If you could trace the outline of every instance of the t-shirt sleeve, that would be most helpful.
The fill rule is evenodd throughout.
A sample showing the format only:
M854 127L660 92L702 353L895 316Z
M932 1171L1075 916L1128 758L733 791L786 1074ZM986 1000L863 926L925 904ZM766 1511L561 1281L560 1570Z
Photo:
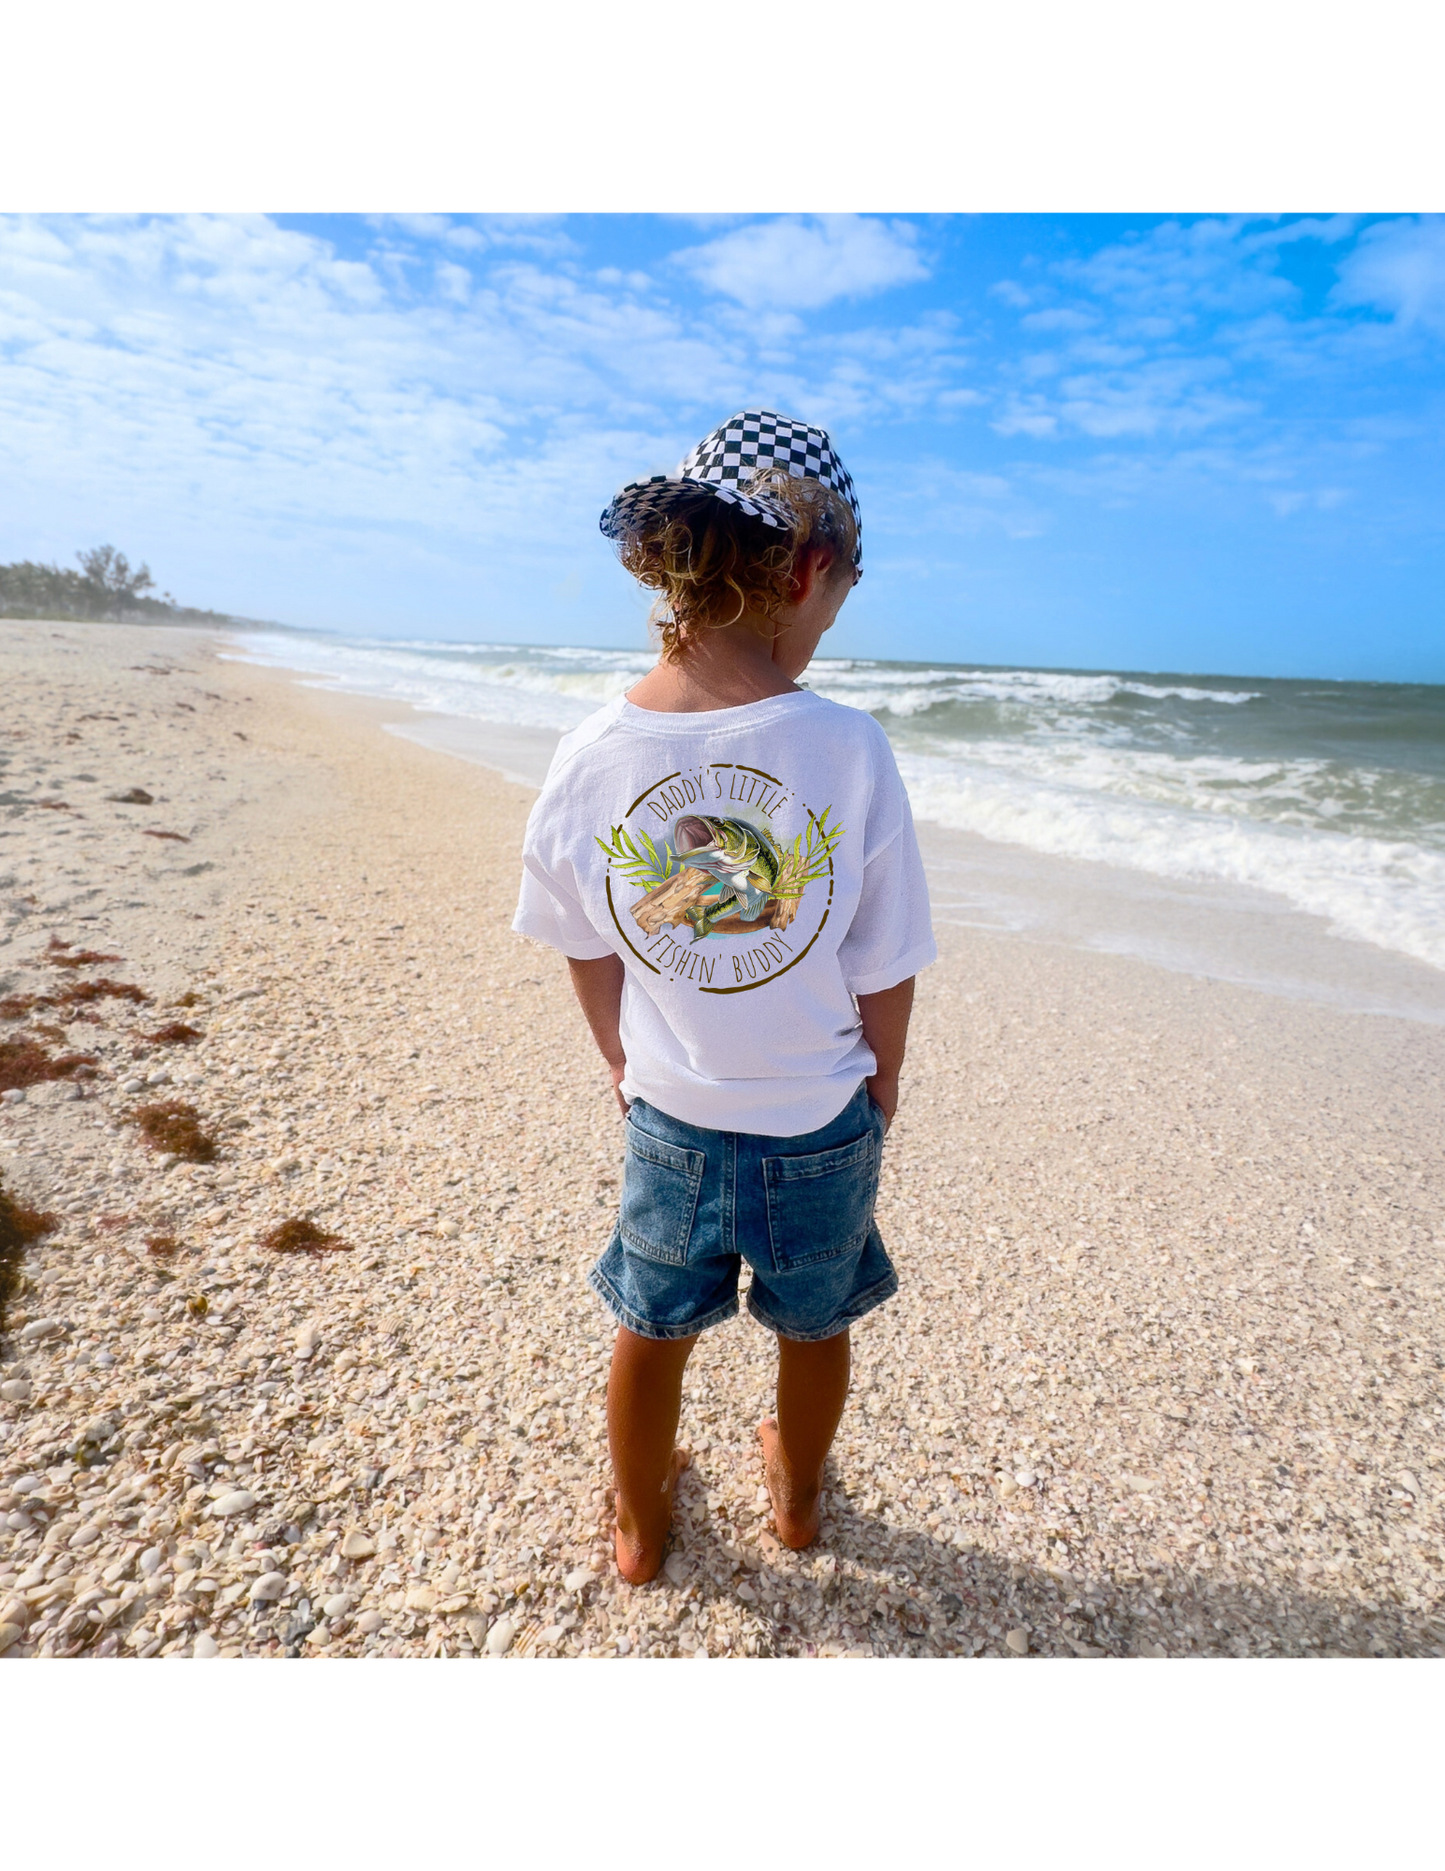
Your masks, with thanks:
M600 933L587 914L573 861L565 853L564 827L590 818L590 801L576 797L574 757L606 731L610 716L601 712L588 723L561 738L554 752L542 789L528 817L523 846L523 874L513 930L578 960L599 959L616 952L615 945Z
M512 930L558 950L573 960L599 959L616 952L613 944L600 935L585 912L572 864L553 848L545 827L553 809L545 791L532 812L524 842L522 883Z
M838 951L844 981L853 995L880 992L911 977L936 959L927 884L905 789L886 738L879 729L874 791L864 835L864 874L857 911Z

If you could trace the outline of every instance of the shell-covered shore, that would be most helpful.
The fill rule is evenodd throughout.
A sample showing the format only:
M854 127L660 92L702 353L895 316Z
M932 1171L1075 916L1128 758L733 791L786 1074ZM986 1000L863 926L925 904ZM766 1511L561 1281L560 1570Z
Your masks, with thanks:
M939 964L922 978L902 1109L888 1143L879 1218L903 1291L855 1332L855 1377L816 1547L791 1555L770 1534L755 1428L770 1405L773 1342L746 1317L704 1338L685 1382L684 1436L694 1452L663 1577L632 1590L610 1566L604 1391L611 1327L583 1282L616 1210L620 1122L557 957L510 934L527 789L377 730L389 711L222 659L223 640L180 630L0 623L0 1069L27 1080L0 1101L0 1187L55 1225L25 1245L0 1352L0 1653L25 1656L1423 1655L1445 1653L1442 1126L1445 1030L1270 997L1116 958L944 927ZM191 1162L148 1140L136 1113L171 1100L189 1108L213 1158ZM298 1219L321 1235L311 1250L266 1244Z

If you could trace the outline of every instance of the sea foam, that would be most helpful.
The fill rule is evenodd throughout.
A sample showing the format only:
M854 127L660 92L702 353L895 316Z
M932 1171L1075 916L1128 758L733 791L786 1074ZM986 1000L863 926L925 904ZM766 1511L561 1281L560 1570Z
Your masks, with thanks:
M917 817L1051 855L1095 861L1175 879L1195 878L1270 890L1348 938L1375 943L1445 970L1445 690L1118 673L912 665L857 658L822 658L811 665L806 682L823 697L873 713L890 733ZM403 701L425 712L561 733L628 689L654 661L647 651L334 637L251 632L238 647L244 657L296 669L323 685Z

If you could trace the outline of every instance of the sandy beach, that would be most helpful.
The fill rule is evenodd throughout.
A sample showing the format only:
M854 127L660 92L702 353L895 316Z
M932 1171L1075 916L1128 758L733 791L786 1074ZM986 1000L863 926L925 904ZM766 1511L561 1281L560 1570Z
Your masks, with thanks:
M855 1333L855 1374L816 1548L791 1555L770 1535L755 1430L770 1404L773 1343L746 1318L705 1337L688 1369L683 1432L694 1453L663 1578L634 1591L611 1569L603 1398L611 1325L582 1282L612 1223L621 1164L621 1126L558 957L509 933L530 786L508 749L497 772L417 740L408 708L328 693L223 658L224 638L176 629L0 623L0 1058L82 1056L82 1064L0 1101L0 1184L57 1222L29 1247L0 1352L0 1647L6 1656L1445 1655L1445 1302L1440 1275L1445 1029L1435 1018L1361 1012L1126 957L938 920L940 962L922 977L901 1109L888 1143L879 1218L903 1291ZM196 1164L147 1145L133 1113L171 1098L192 1105L217 1154ZM268 1230L307 1219L345 1244L307 1254L262 1245ZM148 1038L180 1023L200 1038Z

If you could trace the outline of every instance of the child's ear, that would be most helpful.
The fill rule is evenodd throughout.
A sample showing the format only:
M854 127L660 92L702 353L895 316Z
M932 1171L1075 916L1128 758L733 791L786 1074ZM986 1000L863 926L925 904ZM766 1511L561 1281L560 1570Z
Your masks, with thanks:
M835 555L829 546L807 548L800 556L795 573L795 603L805 603L820 585L825 585L834 566Z

